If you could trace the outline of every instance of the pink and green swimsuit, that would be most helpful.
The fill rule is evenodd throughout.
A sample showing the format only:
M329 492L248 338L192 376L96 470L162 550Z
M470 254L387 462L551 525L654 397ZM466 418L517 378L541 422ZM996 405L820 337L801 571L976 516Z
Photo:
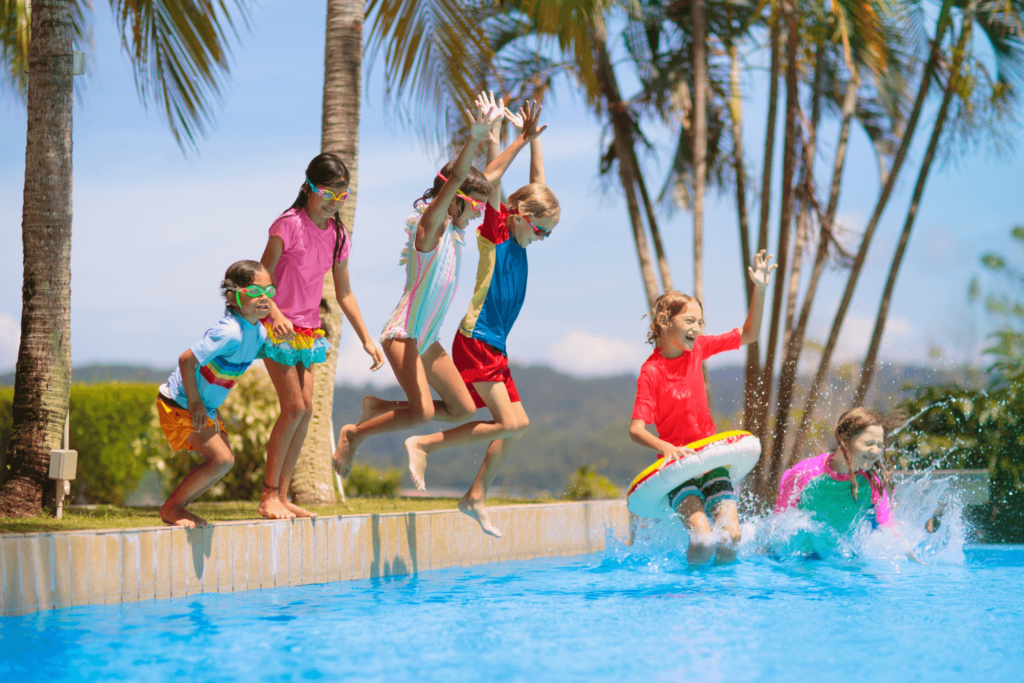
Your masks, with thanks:
M871 519L874 526L890 527L893 523L893 516L888 494L876 475L858 471L858 496L855 502L851 494L850 475L836 472L829 463L831 453L826 453L804 460L785 472L781 481L775 509L776 514L794 506L811 513L816 521L827 524L840 533L847 531L867 511L873 512Z

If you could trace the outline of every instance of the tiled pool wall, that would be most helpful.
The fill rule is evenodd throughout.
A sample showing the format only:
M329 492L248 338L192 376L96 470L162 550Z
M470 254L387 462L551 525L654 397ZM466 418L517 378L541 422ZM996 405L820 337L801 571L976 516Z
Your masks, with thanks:
M376 577L404 575L434 569L549 556L584 554L603 551L608 527L624 534L629 520L624 500L493 507L491 517L504 534L502 538L486 536L475 521L455 510L332 517L275 521L260 520L216 523L202 529L152 527L133 529L0 535L0 595L3 617L72 606L183 597L201 593L242 591Z

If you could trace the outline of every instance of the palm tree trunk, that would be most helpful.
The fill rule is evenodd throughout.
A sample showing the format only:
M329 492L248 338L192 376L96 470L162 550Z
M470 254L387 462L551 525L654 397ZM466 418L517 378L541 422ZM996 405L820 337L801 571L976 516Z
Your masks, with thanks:
M692 0L690 4L691 10L694 108L692 134L692 143L694 170L693 219L694 297L703 302L703 222L706 173L707 133L706 34L704 6L704 0Z
M777 421L784 418L788 422L797 377L798 363L802 350L813 302L828 254L833 222L837 210L852 120L856 109L859 80L854 71L847 86L842 107L842 120L833 168L829 203L821 223L818 247L807 289L798 320L786 346L786 356L780 370L777 411ZM773 491L779 474L790 466L792 459L792 451L789 458L777 450L771 483L766 490Z
M855 407L863 405L874 373L878 353L886 322L894 286L916 217L920 202L948 114L950 104L959 84L964 53L971 36L976 0L972 0L965 12L957 46L953 52L953 60L943 97L933 128L926 153L922 163L898 246L894 254L867 355L862 368L860 382L854 400Z
M786 81L787 98L783 158L782 199L780 214L779 242L777 252L778 272L773 293L771 321L764 365L762 369L762 404L758 407L762 415L761 421L765 428L765 434L762 438L762 457L758 464L760 481L765 481L773 447L768 438L767 426L777 347L785 289L789 252L790 235L793 225L793 212L795 196L794 180L796 168L800 103L797 67L797 51L800 39L798 13L795 6L790 6L785 9L787 20L787 58Z
M639 176L639 165L635 156L631 124L626 113L626 106L622 99L612 63L607 50L605 27L600 17L596 17L593 33L593 43L596 54L594 64L596 77L601 94L605 100L614 135L613 143L618 163L620 182L624 190L648 304L652 307L658 296L658 286L636 194L636 180Z
M27 133L23 214L23 293L20 346L16 368L12 431L7 454L9 469L0 494L0 516L25 516L39 514L42 508L44 485L48 485L49 451L61 447L63 429L68 410L71 375L70 338L70 263L72 216L72 54L73 42L72 3L67 0L35 0L32 5L27 108Z
M736 198L741 250L741 279L744 284L748 307L753 294L753 284L748 277L747 269L751 262L751 254L748 211L746 201L746 178L743 149L742 130L742 97L740 79L740 64L737 47L731 41L728 46L730 61L730 93L729 104L733 150L733 161L736 189ZM750 428L748 419L754 407L750 403L760 370L758 344L747 345L744 379L744 428Z
M771 182L775 136L777 121L778 87L780 68L780 37L781 29L778 16L772 14L770 33L770 82L764 160L762 179L758 251L767 249L770 212ZM750 354L759 355L759 342L754 342L748 350L747 374L745 378L744 399L744 428L761 438L765 436L765 413L761 406L767 405L767 400L764 383L764 372L758 367L755 377L750 376L751 365Z
M362 30L364 15L364 3L353 0L327 0L327 14L321 151L334 153L341 157L350 171L349 198L343 205L341 213L343 221L348 228L353 226L358 193L358 153L361 94ZM331 345L326 362L316 370L314 383L313 412L306 439L292 481L292 490L299 504L335 503L336 497L331 465L332 414L336 372L342 323L342 314L336 298L332 273L328 273L324 279L321 313L324 328Z
M649 225L662 284L662 291L669 291L674 289L669 266L663 247L659 228L653 206L648 193L645 180L642 172L638 172L637 179L637 185L643 202Z
M900 144L872 215L866 228L852 266L850 274L816 373L810 387L792 449L794 454L800 451L827 376L840 331L877 225L891 195L918 123L929 88L932 73L938 64L943 37L951 21L952 0L944 0L937 22L936 35L932 42L928 59L923 68L918 92Z

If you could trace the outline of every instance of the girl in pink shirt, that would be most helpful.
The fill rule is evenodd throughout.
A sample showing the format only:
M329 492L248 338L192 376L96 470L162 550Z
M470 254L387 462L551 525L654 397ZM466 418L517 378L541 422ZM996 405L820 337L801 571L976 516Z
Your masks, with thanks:
M339 218L340 204L348 198L349 171L340 158L327 152L314 158L307 167L304 181L294 204L271 225L269 239L261 263L275 276L277 296L264 323L267 330L267 343L260 352L279 397L280 415L269 438L264 487L258 509L261 516L275 519L314 515L288 501L287 495L295 465L303 445L312 412L314 364L324 362L330 346L321 327L320 308L326 273L332 273L336 299L373 362L372 369L377 370L383 363L383 356L365 327L356 299L350 288L348 269L351 235Z
M831 526L837 533L845 533L867 513L875 526L889 527L894 523L889 497L889 474L885 466L884 456L886 437L886 423L882 416L870 410L858 407L848 411L840 417L835 433L838 447L832 452L805 459L785 472L781 480L775 511L779 512L795 507L808 511L817 522Z

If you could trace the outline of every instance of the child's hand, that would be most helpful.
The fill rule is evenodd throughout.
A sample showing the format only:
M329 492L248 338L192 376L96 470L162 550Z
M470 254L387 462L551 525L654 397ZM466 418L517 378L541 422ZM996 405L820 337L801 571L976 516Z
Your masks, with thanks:
M207 411L206 407L201 400L193 400L189 399L188 408L194 432L198 432L206 427L207 417Z
M539 117L543 107L535 101L526 101L520 111L522 118L522 136L525 142L529 142L538 137L549 126L545 125L538 128Z
M364 350L372 357L374 362L370 369L375 371L382 367L384 362L384 357L380 349L377 348L371 340L364 343Z
M482 141L488 138L493 123L502 117L503 111L495 106L492 107L486 100L481 103L481 98L478 98L476 116L467 109L466 114L470 121L470 133L471 139L478 141Z
M665 465L687 457L696 453L694 450L686 447L679 447L674 450L664 454L665 458Z
M773 264L769 265L769 261L774 257L771 255L766 255L766 250L762 250L754 256L753 263L753 267L748 267L748 273L755 286L762 289L767 287L769 283L771 271L777 268L777 264Z
M276 338L290 343L294 341L295 336L294 325L283 315L279 315L276 319L272 321L272 332Z
M499 98L496 102L492 91L482 92L476 98L475 103L481 111L486 111L490 109L495 109L503 114L506 110L504 106L504 100ZM490 134L493 140L497 140L502 122L502 116L498 116L491 124Z

